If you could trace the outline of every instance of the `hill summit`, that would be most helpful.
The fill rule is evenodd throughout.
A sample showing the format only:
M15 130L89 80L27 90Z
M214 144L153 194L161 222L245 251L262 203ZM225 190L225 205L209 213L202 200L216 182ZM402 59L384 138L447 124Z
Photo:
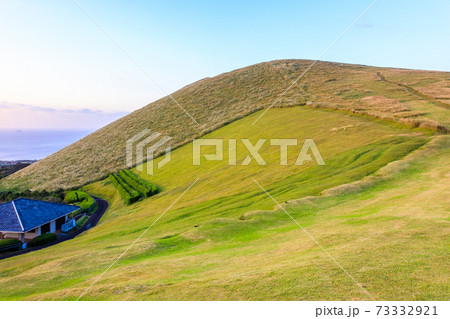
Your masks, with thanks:
M274 102L310 65L314 61L304 60L279 60L254 65L195 82L171 94L199 124L197 124L169 97L162 98L104 127L75 143L44 159L0 181L0 188L37 189L53 190L61 187L66 189L83 185L102 178L109 174L127 167L126 158L126 141L146 129L171 137L170 143L173 148L183 145L224 125L264 108L270 107ZM328 62L318 62L289 90L272 107L292 107L296 106L328 109L366 115L384 120L394 121L413 127L423 127L438 132L446 132L450 123L445 119L450 119L450 73L384 68ZM164 151L162 146L158 152Z

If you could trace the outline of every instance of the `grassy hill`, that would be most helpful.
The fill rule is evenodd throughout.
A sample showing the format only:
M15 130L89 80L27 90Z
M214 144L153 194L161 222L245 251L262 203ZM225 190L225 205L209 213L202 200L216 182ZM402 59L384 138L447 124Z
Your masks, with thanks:
M370 298L279 209L274 209L275 203L252 181L254 177L278 202L284 203L291 215L317 239L375 299L447 299L448 283L444 275L448 268L448 218L445 193L449 186L448 161L450 141L447 136L434 136L386 122L343 113L297 107L271 110L254 126L250 126L261 111L225 126L209 134L205 138L247 138L254 142L260 138L297 137L299 142L313 137L327 165L280 166L278 155L269 145L262 146L261 153L268 165L229 166L226 161L209 161L193 168L191 144L185 145L172 152L172 161L152 177L135 170L142 177L158 184L162 189L161 193L130 206L126 206L108 179L85 186L84 190L108 199L111 204L110 210L98 226L75 239L37 252L0 261L0 299L77 299L104 270L198 178L198 182L112 267L110 271L87 292L82 299L197 300L277 300L352 299L365 300ZM247 156L241 144L237 144L238 164ZM300 144L288 157L288 163L296 160Z
M97 180L126 167L125 158L125 145L127 140L144 129L150 129L173 137L171 143L175 148L235 120L268 106L309 66L312 61L302 60L283 60L258 64L202 80L187 86L173 94L177 101L199 122L197 126L170 98L164 98L136 111L97 131L85 138L62 150L1 181L0 188L24 188L53 190L60 187L67 188L76 187ZM299 106L343 111L402 123L414 127L425 127L435 131L446 132L450 124L450 77L449 73L381 68L337 63L319 62L294 86L278 102L274 107L286 107Z
M448 300L449 239L450 139L446 133L450 120L448 104L449 73L376 68L332 63L320 63L274 108L267 112L255 125L251 125L284 89L308 65L308 61L291 60L263 63L197 82L175 93L175 97L200 123L199 127L167 99L160 100L104 128L60 152L5 179L0 186L50 188L86 184L81 190L108 200L111 206L98 225L74 239L42 250L0 261L0 300L75 300L84 293L82 300L369 300L369 296L331 260L255 182L259 183L376 300ZM176 148L172 153L172 160L151 176L139 171L164 159L158 158L132 170L138 176L157 185L160 193L127 206L109 178L100 177L125 166L125 140L144 128L150 128L173 136ZM247 165L241 165L248 153L239 139L249 139L253 145L259 139L294 138L299 143L289 148L288 165L280 165L278 148L266 142L259 152L268 164L261 166L252 161ZM224 161L203 161L201 166L192 166L192 137L201 135L205 138L224 138L225 144ZM293 165L305 139L313 139L322 155L326 165L307 162L300 166ZM228 142L237 138L237 165L228 165ZM100 280L96 280L141 234L142 236Z
M30 165L30 163L24 163L21 162L17 163L8 165L0 166L0 179L4 178L26 167Z

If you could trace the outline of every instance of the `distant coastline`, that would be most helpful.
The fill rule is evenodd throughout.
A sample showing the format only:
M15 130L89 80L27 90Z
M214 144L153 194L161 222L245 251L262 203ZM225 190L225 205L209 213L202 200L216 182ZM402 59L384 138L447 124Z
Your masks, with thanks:
M14 130L0 130L0 162L0 166L11 165L18 163L31 163L44 158L66 147L91 133L93 131L81 130L32 130L16 129ZM8 162L11 164L3 164Z
M36 162L39 160L14 160L6 161L0 160L0 167L6 166L10 166L18 164L31 164Z
M26 167L30 165L36 161L30 161L27 160L23 161L0 161L0 179L4 178ZM3 201L3 199L0 200L1 201Z

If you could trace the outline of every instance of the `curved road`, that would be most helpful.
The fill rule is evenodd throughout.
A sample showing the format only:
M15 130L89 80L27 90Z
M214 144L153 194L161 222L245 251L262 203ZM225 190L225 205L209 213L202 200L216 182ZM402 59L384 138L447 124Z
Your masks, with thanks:
M91 216L87 222L86 222L84 227L79 230L84 231L89 224L89 228L95 227L98 223L106 211L109 205L107 201L98 197L93 196L91 195L96 201L98 205L97 211Z
M58 244L64 241L69 240L74 238L86 230L96 226L106 211L109 205L107 201L98 197L92 196L96 201L98 205L98 207L96 211L88 220L83 227L75 232L67 234L59 234L57 240L46 245L37 247L34 247L19 251L10 253L11 254L0 255L0 260L34 251Z

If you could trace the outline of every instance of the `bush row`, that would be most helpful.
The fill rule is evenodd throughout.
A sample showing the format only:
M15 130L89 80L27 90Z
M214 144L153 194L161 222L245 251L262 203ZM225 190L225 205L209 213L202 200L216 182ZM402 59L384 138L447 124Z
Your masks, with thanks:
M125 202L125 204L129 205L139 200L140 196L139 192L133 189L128 185L124 187L125 182L116 174L110 174L109 178L114 186L118 191L120 195Z
M80 191L69 191L65 196L64 201L69 204L74 204L80 207L80 209L71 216L73 217L79 214L87 212L93 213L97 207L97 204L94 198L88 194L84 192Z
M66 203L71 204L79 202L82 200L80 194L82 192L73 191L69 191L71 192L66 193L64 200Z
M110 178L112 182L127 205L132 203L142 198L145 198L153 195L157 193L158 189L156 185L141 178L135 174L130 171L126 170L122 170L117 174L111 174Z
M41 246L49 243L52 242L57 239L57 235L53 233L48 233L37 236L29 241L28 240L27 246L32 247Z
M130 185L138 191L145 197L148 197L153 195L157 193L158 191L157 187L156 185L141 178L136 175L130 171L124 170L119 173L122 178Z
M147 197L148 190L144 187L129 177L124 171L120 171L119 174L123 181L140 193L140 196L143 197Z
M22 244L22 243L20 240L16 239L2 239L4 240L0 240L0 253L15 251L19 250Z
M84 226L84 225L87 221L90 218L86 215L85 215L79 219L76 223L76 228L79 229Z
M140 197L141 195L141 194L125 181L120 175L116 174L115 173L116 178L120 184L124 187L131 196L132 197Z
M40 190L42 191L36 190L32 191L27 189L22 191L12 190L0 190L0 202L5 202L13 200L21 197L33 199L37 199L50 201L57 202L63 202L64 198L64 190L61 188L55 191L49 192L45 190Z

